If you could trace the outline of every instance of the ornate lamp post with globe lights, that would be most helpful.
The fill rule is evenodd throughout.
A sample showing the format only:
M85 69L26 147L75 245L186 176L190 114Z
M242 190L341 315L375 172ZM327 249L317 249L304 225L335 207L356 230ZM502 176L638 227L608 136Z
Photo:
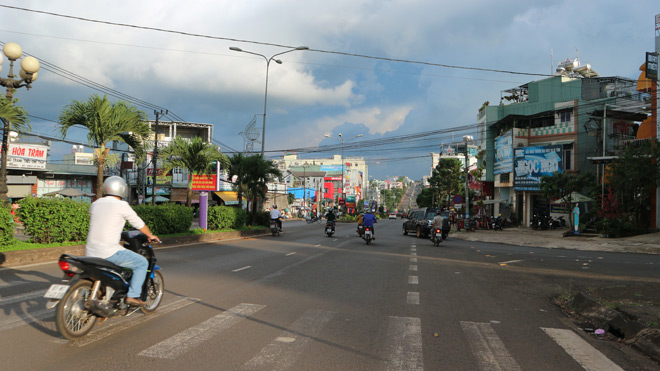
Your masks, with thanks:
M15 63L23 54L22 48L16 43L11 42L5 44L3 48L3 52L10 62L9 71L7 78L0 77L0 85L7 88L6 93L6 97L9 102L13 102L13 91L21 87L31 88L31 83L37 79L37 72L40 66L38 60L30 55L25 57L20 61L21 69L18 76L14 75L13 68ZM0 202L8 202L7 172L8 150L8 138L10 130L10 124L8 120L3 120L2 155L2 159L0 169ZM4 59L0 57L0 71L2 62Z

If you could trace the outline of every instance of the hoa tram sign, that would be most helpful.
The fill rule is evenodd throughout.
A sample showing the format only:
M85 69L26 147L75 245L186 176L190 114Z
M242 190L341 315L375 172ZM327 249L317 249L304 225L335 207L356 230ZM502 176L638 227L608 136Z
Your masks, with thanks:
M32 144L22 144L10 143L8 152L7 165L8 168L23 169L45 169L46 165L48 146Z

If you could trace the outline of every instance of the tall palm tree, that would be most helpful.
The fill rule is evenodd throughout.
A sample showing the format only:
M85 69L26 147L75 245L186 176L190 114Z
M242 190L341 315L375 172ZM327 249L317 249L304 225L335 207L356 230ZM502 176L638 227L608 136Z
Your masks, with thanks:
M266 194L266 183L276 177L282 177L282 173L275 163L265 159L261 154L252 156L246 158L246 163L248 171L246 178L246 185L253 199L252 208L253 216L256 215L257 204L257 200L259 197L264 198Z
M93 95L85 102L75 100L65 107L59 118L60 131L63 139L72 126L82 126L88 129L87 139L90 147L94 148L97 166L97 176L96 193L97 197L102 197L103 174L110 150L107 146L109 142L120 141L129 145L136 153L139 158L144 152L143 143L147 140L151 131L146 121L147 117L146 113L123 101L111 103L105 95L101 98L97 95Z
M5 136L3 134L2 145L2 159L0 167L0 201L4 202L8 201L7 192L8 194L7 179L7 166L8 156L3 155L8 152L8 134L10 130L21 131L31 131L27 114L23 107L14 105L12 101L4 97L0 97L0 118L3 123Z
M163 149L161 153L164 164L162 168L165 173L177 167L187 169L190 175L188 183L186 206L190 207L192 198L192 175L199 175L215 173L214 161L220 161L222 169L229 167L229 159L224 155L220 151L216 146L211 143L204 142L201 137L196 137L189 140L177 136L168 146Z

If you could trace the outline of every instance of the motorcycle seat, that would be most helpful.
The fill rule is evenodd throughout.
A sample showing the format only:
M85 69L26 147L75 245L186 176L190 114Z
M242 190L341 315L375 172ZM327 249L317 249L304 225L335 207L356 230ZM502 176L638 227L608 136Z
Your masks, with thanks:
M94 257L81 256L65 255L70 259L79 261L83 263L93 265L100 266L115 270L121 272L123 268L107 260L102 258Z

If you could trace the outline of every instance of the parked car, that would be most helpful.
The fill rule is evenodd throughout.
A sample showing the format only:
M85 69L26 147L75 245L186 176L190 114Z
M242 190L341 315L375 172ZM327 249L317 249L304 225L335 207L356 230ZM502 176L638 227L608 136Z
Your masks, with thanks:
M436 214L437 208L432 208L424 208L411 210L403 224L403 234L408 236L408 233L415 233L416 237L421 238L430 236L432 222Z

